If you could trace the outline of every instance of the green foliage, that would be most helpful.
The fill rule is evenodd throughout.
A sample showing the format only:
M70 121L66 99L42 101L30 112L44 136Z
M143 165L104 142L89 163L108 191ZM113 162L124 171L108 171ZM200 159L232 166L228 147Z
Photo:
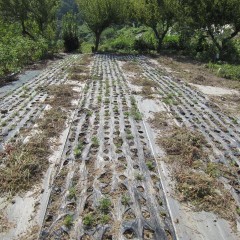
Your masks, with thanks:
M67 52L71 52L77 50L80 46L80 42L78 36L78 18L77 14L72 14L70 12L63 16L62 23L62 35L63 35L65 51Z
M71 215L67 215L64 220L64 225L69 228L73 225L73 216Z
M129 205L131 199L129 195L123 195L121 201L121 203L125 206Z
M128 1L124 0L107 0L109 1L103 0L77 0L78 6L79 4L79 9L86 23L90 30L94 33L95 37L95 51L98 51L100 40L101 35L104 30L109 27L113 24L121 23L124 19L124 13L126 8L128 4Z
M109 215L108 214L105 214L101 215L100 219L100 223L103 224L107 224L110 220L111 219Z
M221 64L219 64L209 63L207 66L211 71L215 72L218 76L223 77L228 79L240 81L240 65Z
M40 37L36 42L31 39L23 37L18 29L19 29L19 25L17 23L13 24L6 24L0 21L0 76L13 72L15 72L25 65L42 58L46 56L49 47L48 43L45 39Z
M103 197L105 198L100 199L99 204L99 210L104 213L106 214L110 211L111 205L111 200L107 197Z
M83 224L89 227L94 225L95 220L93 214L91 213L89 213L85 215L83 219Z

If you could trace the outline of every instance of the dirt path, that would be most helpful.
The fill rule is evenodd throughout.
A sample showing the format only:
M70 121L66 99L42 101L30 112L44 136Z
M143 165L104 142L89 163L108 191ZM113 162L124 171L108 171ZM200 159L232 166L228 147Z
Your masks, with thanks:
M91 75L80 84L72 107L68 112L67 124L58 145L51 157L53 163L44 178L31 205L38 205L25 218L25 226L15 223L2 235L2 239L13 239L20 235L27 239L117 239L226 239L237 239L237 233L233 231L229 223L212 213L195 213L191 207L181 203L174 194L174 185L168 165L162 159L165 155L162 146L156 143L160 133L152 126L148 119L160 112L169 116L176 125L199 131L205 138L209 148L213 149L212 161L239 168L240 160L240 119L228 117L213 107L207 96L185 83L170 76L156 63L145 57L105 55L95 55L89 63ZM46 107L45 100L51 100L51 95L44 90L50 85L74 84L70 81L69 68L73 65L80 69L78 62L83 56L72 56L58 62L35 79L10 94L0 102L2 124L1 147L12 138L16 138L20 128L30 128ZM152 82L149 89L132 83L132 77L140 81L140 75ZM239 185L233 185L230 191L239 204ZM136 68L132 73L126 71L126 65L134 63ZM5 204L1 209L5 212L12 208ZM7 214L10 222L19 219ZM29 230L16 230L16 225ZM148 89L152 94L146 93Z

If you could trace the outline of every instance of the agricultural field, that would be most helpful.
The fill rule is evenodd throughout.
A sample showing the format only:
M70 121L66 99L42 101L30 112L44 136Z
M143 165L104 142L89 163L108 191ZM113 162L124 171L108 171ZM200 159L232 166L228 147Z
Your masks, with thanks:
M219 78L215 77L210 88L207 79L212 74L193 66L180 64L165 57L153 58L141 55L99 54L72 54L53 61L40 72L20 84L16 81L0 89L0 108L1 112L0 135L1 140L0 203L0 239L80 239L84 240L129 239L215 239L228 240L239 239L239 220L240 212L239 191L240 137L240 113L238 104L234 105L231 100L239 98L239 88L231 85L226 86ZM191 72L197 76L201 73L206 81L196 82L197 77L189 76L186 68L191 68Z

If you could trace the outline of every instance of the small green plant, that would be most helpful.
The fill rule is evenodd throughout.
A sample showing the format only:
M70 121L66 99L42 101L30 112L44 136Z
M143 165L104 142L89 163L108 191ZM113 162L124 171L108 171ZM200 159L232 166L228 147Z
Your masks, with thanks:
M144 177L142 173L139 172L135 174L135 179L139 181L145 180L144 179Z
M232 121L233 124L238 124L238 120L235 118L233 118Z
M236 210L237 213L240 217L240 207L237 207Z
M74 149L74 154L76 158L77 156L77 158L81 156L82 151L83 147L82 143L78 143L77 147Z
M133 108L131 111L131 114L134 119L134 120L138 121L142 120L142 115L137 108Z
M64 220L64 225L69 228L73 225L73 216L71 215L67 215Z
M104 213L106 214L107 213L110 211L111 203L110 199L107 197L103 197L105 198L100 199L99 204L99 210Z
M149 161L146 163L146 164L149 170L152 171L153 171L155 167L154 168L153 162Z
M68 198L71 200L74 199L76 200L76 188L75 187L71 187L69 190Z
M100 218L100 223L103 224L107 224L110 220L110 216L107 214L103 214Z
M126 206L129 205L130 201L130 197L127 195L123 195L121 201L122 204Z
M98 102L99 104L102 100L102 97L100 96L98 96Z
M130 113L128 112L124 112L125 117L126 116L130 116Z
M92 139L92 143L94 147L98 147L99 145L99 140L95 135Z
M1 124L2 127L5 127L7 124L6 120L5 122L4 120Z
M87 226L93 226L95 221L94 218L93 213L89 213L85 215L83 219L83 224Z

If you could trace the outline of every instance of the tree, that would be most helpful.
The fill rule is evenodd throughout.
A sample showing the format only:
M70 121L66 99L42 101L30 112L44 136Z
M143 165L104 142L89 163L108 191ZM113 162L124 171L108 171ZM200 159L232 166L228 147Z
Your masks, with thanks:
M26 27L26 23L29 18L30 12L30 8L31 0L1 0L0 3L0 13L2 16L4 20L9 20L15 22L19 22L21 25L22 29L22 33L25 37L26 35L33 39L35 38L33 36Z
M12 22L17 22L21 24L22 29L22 33L24 36L28 36L32 39L35 39L34 35L32 32L34 27L33 26L37 24L38 28L42 35L49 25L55 21L57 9L58 9L59 0L0 0L0 13L5 20Z
M177 1L173 0L132 0L132 9L134 13L136 20L149 27L153 30L155 35L158 42L157 51L160 52L164 38L169 30L173 25L175 23L176 19L175 10L176 12Z
M77 0L77 2L79 6L79 10L82 15L83 18L90 30L94 33L95 37L95 46L94 51L98 51L100 40L101 35L104 30L113 24L121 23L124 19L124 15L127 4L127 0Z
M33 0L31 1L30 2L30 8L29 10L32 15L33 19L35 20L37 24L41 34L44 35L44 31L46 30L48 26L55 22L56 18L57 11L59 7L60 3L60 0Z
M78 36L78 19L77 14L74 14L70 12L69 12L63 16L62 21L62 35L63 35L65 51L67 52L71 52L78 49L80 46L80 44Z
M184 0L183 6L185 11L185 15L192 19L191 24L192 28L199 29L206 33L211 39L220 54L220 58L223 59L227 52L229 42L240 32L240 5L239 0L201 0L197 1L193 0Z

